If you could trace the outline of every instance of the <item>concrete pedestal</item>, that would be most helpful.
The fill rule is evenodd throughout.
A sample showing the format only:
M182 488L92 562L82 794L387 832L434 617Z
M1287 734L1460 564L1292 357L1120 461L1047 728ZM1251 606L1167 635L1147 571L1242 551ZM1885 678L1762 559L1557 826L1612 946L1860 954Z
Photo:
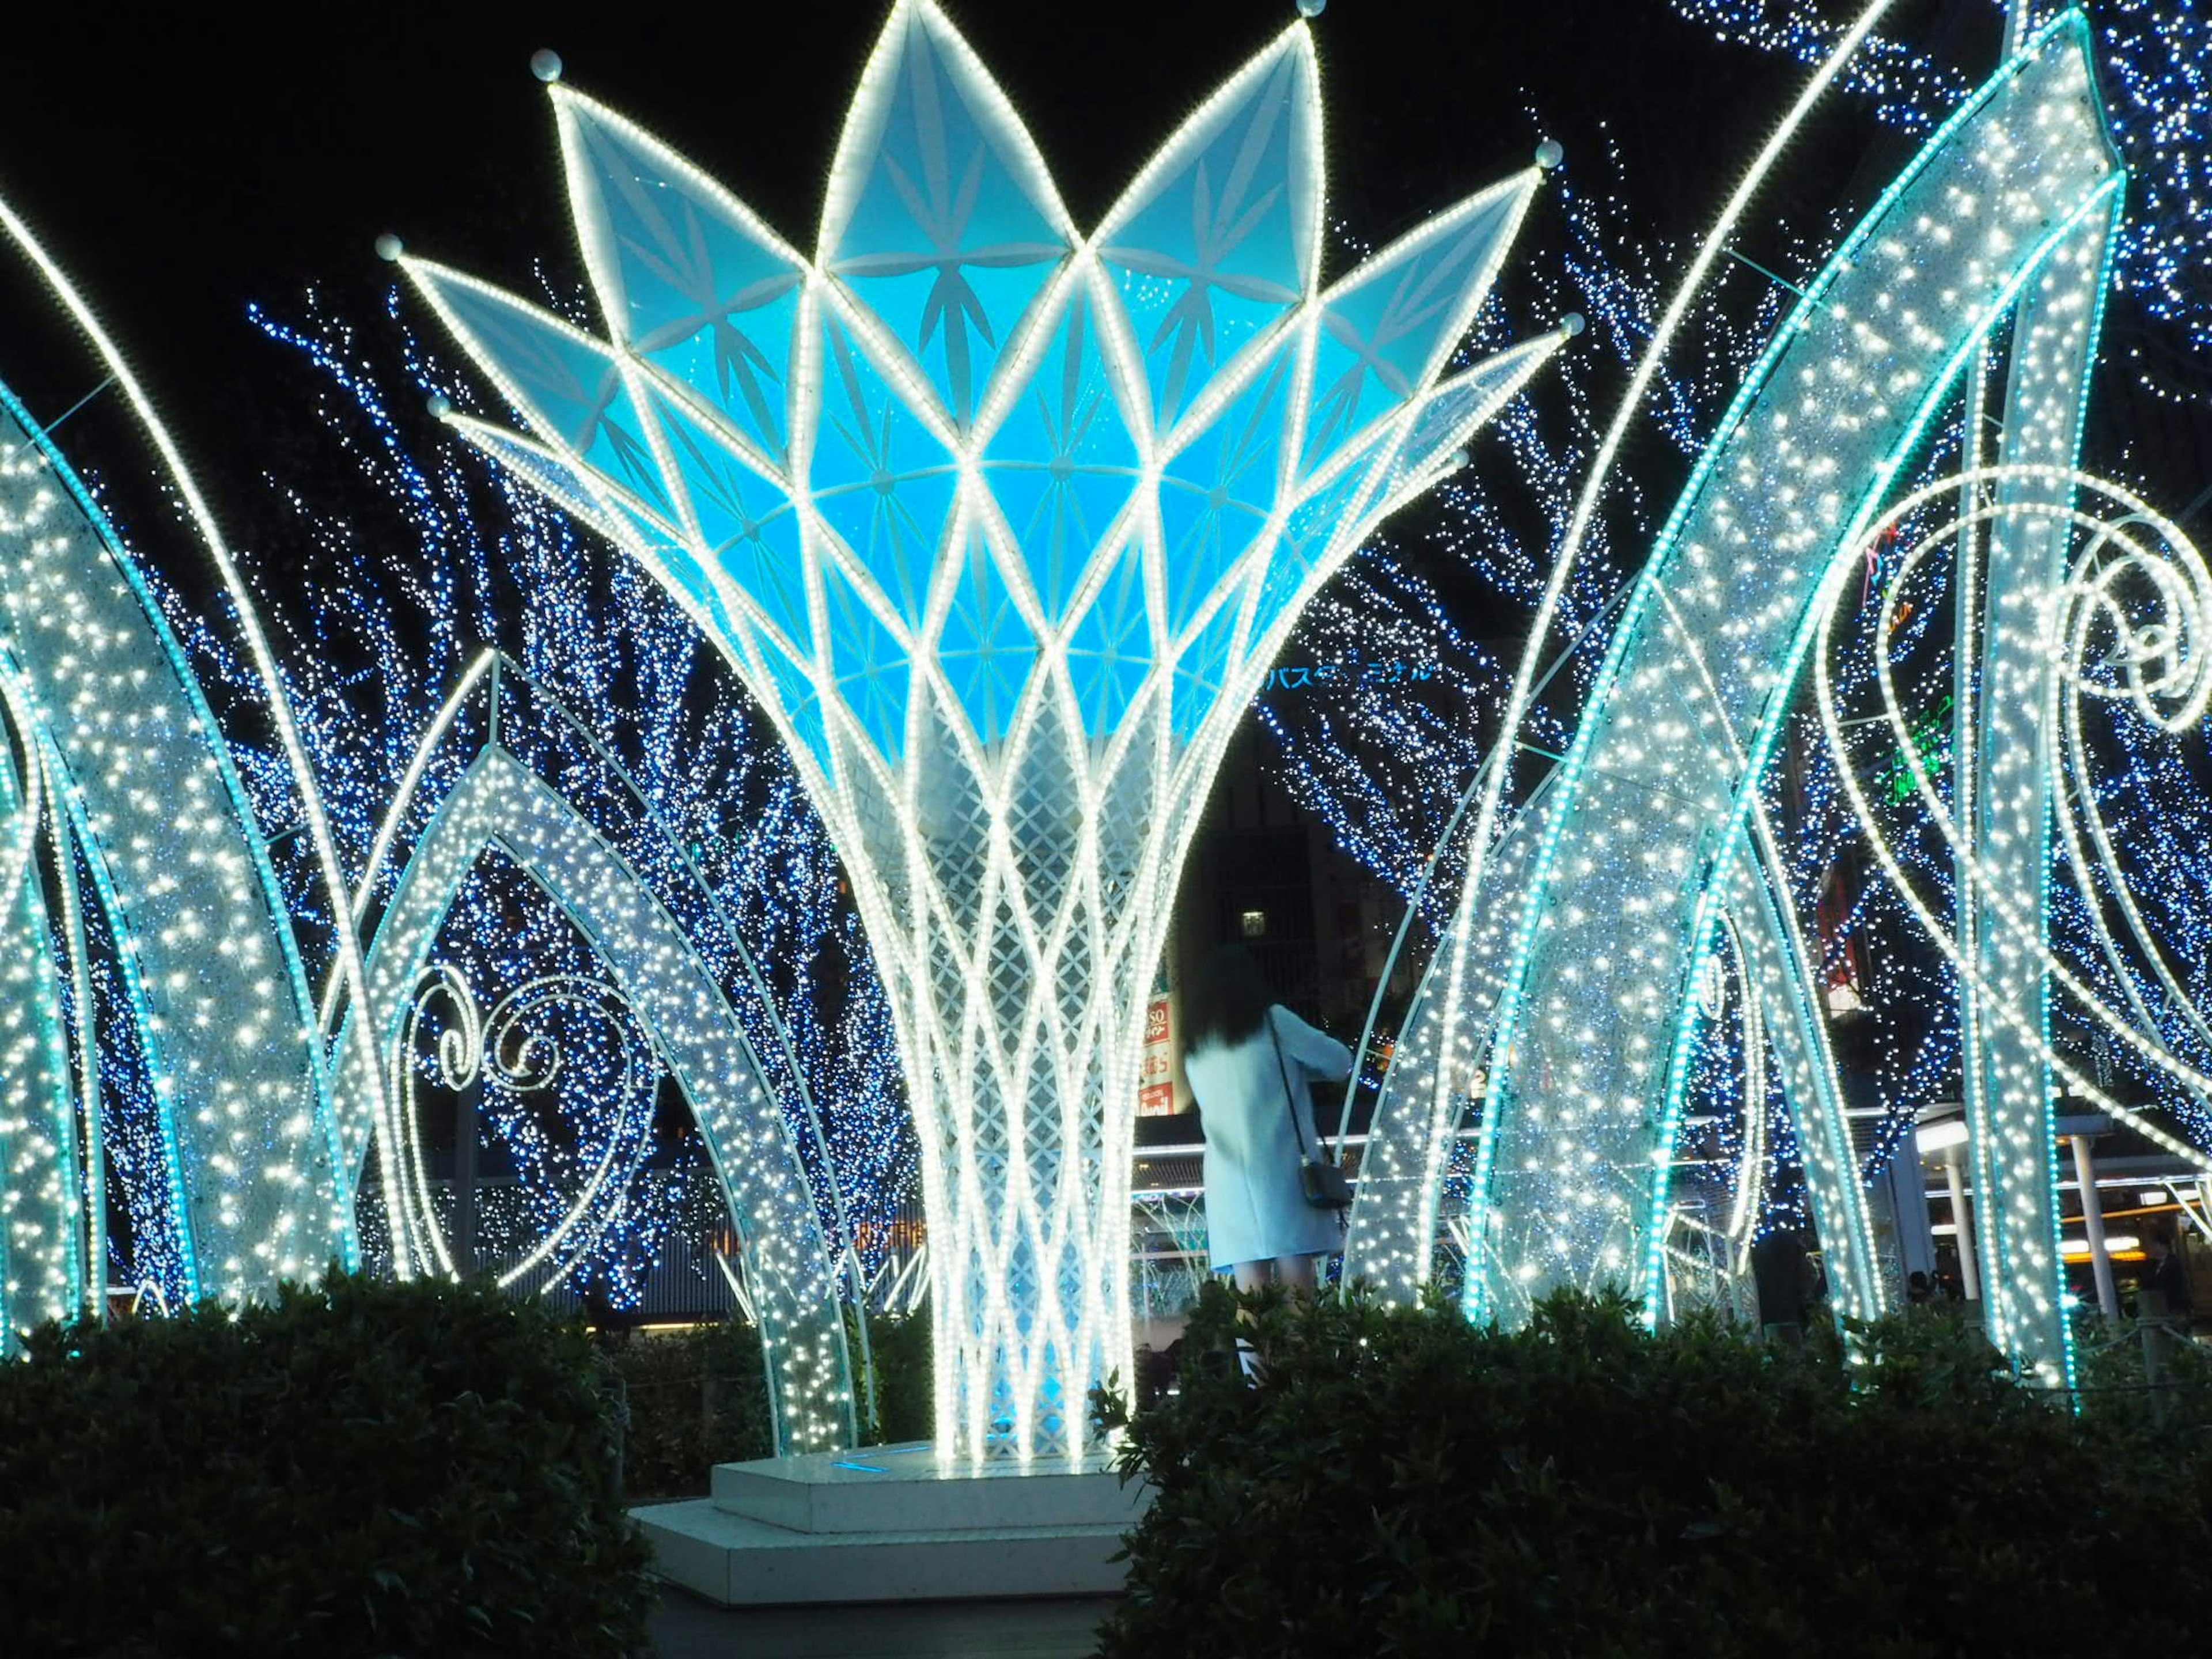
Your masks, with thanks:
M1104 1467L944 1471L928 1444L800 1455L716 1467L709 1498L634 1510L653 1545L661 1576L723 1606L1109 1594L1121 1588L1125 1566L1110 1559L1142 1510L1147 1493Z

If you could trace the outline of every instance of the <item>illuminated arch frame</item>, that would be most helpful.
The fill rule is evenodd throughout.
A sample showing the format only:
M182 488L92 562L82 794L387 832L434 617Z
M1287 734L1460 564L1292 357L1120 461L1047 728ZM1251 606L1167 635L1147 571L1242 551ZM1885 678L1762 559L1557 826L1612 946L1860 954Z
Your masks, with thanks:
M10 477L47 478L58 494L27 493L6 532L23 545L1 591L10 621L4 652L21 690L19 736L44 781L44 823L53 848L74 1000L84 1012L71 1099L86 1132L70 1137L72 1227L84 1229L71 1304L95 1308L106 1285L103 1150L99 1141L98 1072L74 860L81 855L112 940L125 1004L149 1070L185 1294L238 1297L357 1255L349 1216L335 1201L335 1112L286 905L243 786L193 672L131 558L58 449L3 386L0 388L0 443L16 434ZM110 680L129 683L128 708L109 707ZM276 1029L263 1032L241 1024L256 1006ZM179 802L197 799L206 811L173 823ZM39 1015L59 1031L59 1011L50 1003ZM230 943L211 954L203 945L211 933ZM246 1121L224 1133L222 1117Z
M2087 249L2086 269L2092 284L2102 278L2102 255L2112 220L2118 211L2121 177L2095 107L2086 56L2086 32L2077 17L2066 17L2042 30L2021 53L1945 126L1808 291L1806 304L1786 323L1774 347L1749 379L1703 461L1661 542L1662 555L1656 556L1632 601L1632 613L1615 635L1614 647L1592 698L1592 708L1601 709L1609 687L1626 680L1626 653L1638 638L1634 607L1671 606L1663 586L1664 553L1673 548L1705 482L1728 442L1753 414L1753 403L1814 307L1822 306L1863 248L1882 213L1990 102L2039 60L2054 41L2070 48L2080 71L2083 102L2090 107L2097 168L2085 179L2078 198L2069 200L2056 228L2027 245L2027 258L2016 262L2012 275L1982 312L1962 346L1953 349L1912 418L1905 423L1900 443L1873 470L1874 486L1858 508L1853 524L1863 523L1879 508L1885 486L1913 448L1942 399L1990 333L2035 276L2065 243ZM1491 1181L1500 1163L1499 1142L1514 1132L1499 1127L1501 1118L1510 1123L1514 1103L1509 1092L1502 1105L1495 1091L1498 1073L1504 1072L1510 1091L1513 1066L1536 1064L1534 1056L1517 1054L1518 1002L1529 972L1534 927L1544 909L1537 901L1543 890L1540 883L1528 898L1514 904L1523 918L1505 963L1500 1038L1494 1040L1493 1092L1478 1143L1477 1202L1492 1204ZM1653 1196L1645 1201L1640 1233L1640 1257L1632 1282L1648 1288L1653 1282L1665 1233L1657 1218L1663 1214L1668 1177L1664 1160L1679 1110L1683 1059L1691 1019L1683 999L1674 998L1672 1046L1668 1054L1665 1097L1653 1138L1658 1165L1649 1178ZM2044 1268L2014 1276L2013 1282L2023 1297L2039 1300L2040 1311L2035 1339L2011 1344L2025 1363L2045 1375L2056 1377L2066 1370L2063 1334L2057 1317L2055 1236L2045 1243ZM1737 788L1721 843L1705 855L1694 920L1685 937L1701 938L1708 928L1719 900L1715 884L1741 856L1741 836L1758 817L1755 781ZM1395 1249L1401 1269L1416 1256L1425 1265L1420 1231L1405 1225L1406 1210L1383 1216L1363 1203L1364 1234L1354 1236L1354 1261L1382 1259L1384 1250ZM1572 811L1571 790L1583 766L1597 767L1591 758L1600 721L1587 718L1568 766L1569 798L1565 804L1547 803L1540 819L1545 838L1539 861L1547 875ZM1844 1223L1834 1230L1850 1243L1844 1255L1851 1273L1866 1285L1861 1298L1871 1294L1878 1303L1878 1289L1871 1285L1859 1227L1847 1216L1856 1194L1856 1170L1845 1163L1838 1188L1832 1183L1828 1221ZM1500 1291L1496 1273L1472 1265L1468 1273L1473 1309L1511 1316L1516 1298ZM1771 712L1749 734L1739 775L1754 781L1781 729L1780 715ZM1776 678L1785 686L1794 684L1812 635L1813 617L1824 615L1817 604L1795 629ZM1833 538L1844 561L1850 558L1857 537L1849 532ZM1475 1046L1462 1037L1455 1064L1463 1067ZM1816 1134L1816 1145L1808 1146L1808 1173L1817 1177L1817 1140L1828 1137ZM2021 1197L2017 1179L1998 1183L1993 1190ZM2044 1214L2049 1215L2047 1170L2041 1172ZM1449 1064L1431 1067L1427 1075L1442 1078L1453 1071ZM1449 1105L1454 1091L1440 1087L1438 1105ZM1464 933L1449 947L1456 953L1467 950ZM1823 590L1832 585L1832 565L1817 586ZM1669 617L1667 625L1682 635L1680 617ZM1496 902L1495 892L1485 892L1486 901ZM1819 1037L1816 1020L1808 1036ZM1710 670L1699 670L1710 686ZM1469 920L1462 905L1462 925ZM1840 1144L1848 1152L1847 1137Z
M764 1352L776 1449L803 1452L854 1443L855 1397L836 1283L848 1261L821 1229L813 1188L753 1042L673 916L634 867L573 806L501 742L496 726L417 838L384 907L366 957L374 1043L340 1042L340 1053L396 1055L413 993L461 882L486 849L505 852L553 901L599 956L691 1107L746 1252ZM477 690L499 697L499 675L528 678L488 652L473 663L425 734L387 817L361 888L364 896L378 885L431 754ZM567 732L579 738L649 818L652 811L617 764L550 696L532 687ZM795 1059L787 1052L783 1071L799 1093L836 1209L842 1212L819 1122ZM373 1123L347 1123L346 1168L357 1178L374 1136ZM412 1249L418 1270L452 1270L410 1225L394 1249ZM705 906L720 907L687 857L683 870ZM758 972L746 958L742 969L759 986ZM682 844L653 818L665 839Z

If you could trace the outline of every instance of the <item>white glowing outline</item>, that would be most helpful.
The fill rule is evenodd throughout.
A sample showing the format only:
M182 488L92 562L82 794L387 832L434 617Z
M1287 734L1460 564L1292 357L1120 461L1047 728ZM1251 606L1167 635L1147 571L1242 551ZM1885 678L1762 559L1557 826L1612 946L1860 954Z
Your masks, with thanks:
M1162 941L1174 875L1242 692L1257 684L1304 599L1389 510L1441 474L1448 454L1565 340L1550 334L1439 387L1436 379L1494 274L1536 183L1524 172L1425 227L1327 292L1316 291L1321 183L1317 78L1304 26L1287 29L1178 130L1089 239L1073 237L1006 331L964 431L864 289L830 273L909 45L925 38L942 76L935 95L963 99L993 152L1056 235L1067 222L1012 109L930 0L899 0L863 77L832 176L815 261L803 261L697 170L573 93L555 93L576 219L617 344L589 341L552 319L540 324L622 369L681 525L644 515L623 482L589 467L556 428L522 445L471 422L462 431L639 556L726 653L769 711L855 878L856 897L889 987L920 1129L937 1318L938 1443L944 1458L1084 1456L1080 1387L1126 1361L1126 1161L1136 1004ZM782 416L811 633L829 638L829 571L908 659L901 734L885 755L842 694L842 651L803 648L716 566L641 389L667 376L625 345L628 300L580 129L595 121L763 257L799 273ZM1107 269L1122 228L1279 71L1291 76L1282 118L1297 198L1288 206L1302 286L1278 316L1210 369L1196 363L1165 432L1155 431L1145 357ZM1091 547L1066 613L1051 616L992 494L990 447L1079 295L1108 396L1139 457L1133 494ZM957 477L918 611L909 618L822 514L809 482L832 390L824 332L834 322L866 371L945 458L893 458L891 471ZM1467 257L1445 238L1486 210L1496 218L1424 344L1423 374L1301 478L1297 469L1320 319L1334 299L1437 249ZM1291 353L1267 515L1170 641L1159 491L1162 470L1282 351ZM971 549L994 564L1022 629L1026 675L1004 720L981 726L939 657ZM1090 732L1073 657L1083 620L1133 544L1145 565L1151 655L1123 717L1109 734ZM1357 456L1365 468L1265 622L1256 611L1291 516ZM410 258L407 271L450 325L460 322L446 297L483 286ZM708 571L713 605L670 576L653 544L665 527L685 564ZM454 331L514 406L532 409L489 349L459 325ZM1197 652L1219 654L1196 709L1168 724L1194 694L1186 675ZM1041 906L1028 866L1042 854L1064 872L1064 888ZM1019 1249L1041 1277L1018 1291L1024 1334L1006 1276ZM1100 1188L1083 1191L1069 1174L1079 1156L1098 1163ZM750 440L725 447L764 480L771 471ZM705 398L676 396L703 435L731 428L695 412ZM787 672L809 701L798 708L776 676ZM1427 416L1419 453L1400 451ZM1176 803L1140 826L1146 803ZM981 1156L1002 1172L979 1182ZM823 726L818 750L799 724Z
M155 447L219 574L233 612L246 637L252 665L284 756L315 855L322 886L334 917L346 915L346 886L335 844L276 660L258 619L251 588L243 578L216 522L181 453L126 358L74 284L23 221L0 198L0 223L89 341ZM350 990L357 995L363 987L364 970L358 942L348 928L334 928L339 965ZM305 1032L316 1073L326 1072L326 1056ZM379 1121L389 1126L390 1110L380 1089L375 1105ZM341 1216L342 1241L351 1254L350 1218ZM243 827L257 844L262 841L258 826L249 820ZM289 928L279 928L286 950L295 948ZM234 1292L252 1287L241 1281L231 1282Z
M2070 467L1990 465L1915 491L1884 517L1846 557L1857 556L1882 532L1940 495L2008 479L2091 489L2108 495L2142 518L2183 563L2185 576L2199 595L2212 593L2212 574L2180 529L2122 487ZM2014 911L2000 889L1984 888L2001 919L2045 961L2045 968L2082 1009L2148 1062L2200 1098L2212 1092L2212 1074L2197 1070L2114 1010L2049 946L2040 930ZM2081 561L2094 559L2105 544L2118 544L2130 566L2158 566L2153 553L2106 522L2071 506L2028 501L1983 505L1917 543L1899 559L1898 577L1885 593L1879 626L1888 628L1903 581L1940 540L1982 524L2021 516L2047 519L2091 532L2094 539ZM1887 842L1871 804L1856 776L1846 776L1844 787L1892 885L1899 892L1928 935L1962 975L1978 975L1953 933L1927 905ZM2071 1089L2168 1151L2212 1173L2212 1154L2189 1144L2109 1097L2076 1071L2039 1031L2020 1025L2016 1015L2008 1016ZM1885 633L1875 661L1891 732L1908 733L1901 751L1923 810L1949 845L1960 847L1957 822L1909 734L1909 726L1897 691ZM1830 605L1822 651L1814 657L1814 684L1831 753L1840 760L1847 751L1827 661L1837 608ZM2069 678L2079 687L2079 647L2085 639L2089 611L2078 603L2069 606L2071 675L2051 676L2054 713L2060 685ZM2200 720L2212 688L2201 672L2194 676L2186 724ZM2196 1024L2202 1018L2174 986L2174 1005ZM2106 946L2115 949L2108 928L2093 908L2093 921ZM2105 865L2118 893L2126 890L2115 863ZM2079 585L2069 584L2067 592L2082 598ZM1977 859L1969 862L1978 872L1987 867Z
M368 951L371 1036L402 1093L410 1051L400 1048L436 932L451 907L453 890L489 847L510 855L598 949L652 1045L682 1086L723 1187L734 1223L753 1252L763 1346L780 1445L813 1450L850 1443L854 1396L834 1283L844 1264L821 1235L809 1182L750 1044L673 917L619 854L554 790L503 748L488 744L444 799L415 847ZM569 1229L598 1196L611 1164L603 1159L557 1231ZM546 1237L501 1283L512 1282L545 1259L560 1238ZM427 1252L452 1271L434 1218L422 1219ZM428 1181L418 1174L418 1188L401 1212L427 1210Z
M1517 733L1527 720L1547 641L1616 458L1657 373L1741 218L1818 103L1895 0L1873 0L1820 64L1746 171L1692 260L1638 361L1600 447L1558 550L1510 692L1499 731ZM1394 1154L1419 1170L1408 1178L1414 1212L1409 1219L1385 1217L1376 1202L1355 1207L1346 1267L1357 1263L1389 1294L1409 1297L1428 1273L1427 1240L1433 1237L1450 1122L1466 1099L1451 1067L1440 1066L1427 1099L1378 1104L1367 1161ZM1499 812L1512 768L1504 763L1491 768L1480 791L1460 902L1439 957L1445 965L1440 1028L1449 1033L1462 1025L1473 917L1498 850ZM1377 1144L1390 1132L1415 1144L1412 1152ZM1457 1073L1471 1077L1477 1056L1463 1053Z
M1467 941L1472 937L1472 931L1468 925L1468 906L1473 900L1475 891L1474 881L1473 878L1463 892L1460 920L1448 949L1440 954L1447 972L1443 988L1451 1005L1455 1008L1465 990L1462 977L1467 959ZM1453 1079L1460 1073L1472 1066L1477 1052L1462 1043L1455 1044L1456 1051L1449 1061L1440 1065L1434 1079L1435 1098L1427 1103L1431 1107L1430 1124L1443 1120L1457 1105ZM1394 1273L1419 1268L1412 1248L1393 1250L1390 1247L1391 1241L1371 1238L1366 1242L1369 1254L1361 1258L1360 1266L1364 1268L1378 1266ZM1429 1179L1419 1182L1401 1182L1396 1184L1414 1188L1416 1203L1425 1203L1432 1208L1434 1203L1437 1169L1436 1161L1441 1155L1443 1143L1431 1129L1426 1142L1425 1157L1431 1164ZM1492 855L1488 835L1479 833L1472 856L1476 865L1475 875L1480 876L1481 865L1486 859ZM1487 799L1495 800L1502 791L1504 769L1499 768L1498 775L1486 780L1488 791ZM2077 213L2066 227L2062 227L2059 234L2063 235L2071 224L2084 219L2097 203L2093 199ZM1986 94L1972 101L1947 127L1954 127L1978 106L1985 100ZM1717 899L1708 886L1705 909L1699 917L1701 923L1711 919L1712 913L1710 908ZM1594 477L1584 502L1594 501L1596 489L1605 482L1601 477ZM2003 84L2010 71L2018 68L2018 59L1990 84L1992 88ZM1563 566L1555 568L1553 574L1554 592L1565 580L1566 573ZM2056 246L2057 236L2047 240L2037 258L2045 257L2051 248ZM2054 33L2058 26L2055 25L2036 42L2038 47ZM1395 1225L1401 1218L1383 1218L1381 1225ZM1547 618L1540 617L1540 628L1537 638L1539 647L1542 641L1541 623ZM1525 681L1532 654L1530 659L1524 659L1522 678ZM1884 201L1893 198L1900 186L1893 186ZM1456 1023L1456 1019L1445 1022L1445 1029L1449 1030ZM1686 1040L1678 1030L1677 1046ZM1376 1148L1370 1145L1369 1159L1373 1160ZM1422 994L1425 997L1433 994L1431 988L1425 987ZM1486 1114L1485 1121L1486 1125L1496 1114ZM1509 1051L1504 1059L1509 1065L1512 1058ZM1514 729L1512 720L1509 714L1509 730ZM1355 1249L1362 1243L1355 1235ZM1856 1182L1850 1182L1849 1188L1855 1190ZM1680 1073L1678 1064L1670 1076ZM1479 1170L1477 1186L1480 1188L1481 1179ZM2112 193L2108 191L2098 192L2100 196ZM1355 1216L1356 1234L1359 1218ZM1701 653L1693 653L1693 657L1701 657ZM1425 1231L1419 1237L1428 1236ZM1770 737L1762 742L1771 742ZM1851 1194L1848 1192L1842 1195L1848 1197ZM1830 70L1835 66L1832 59ZM1497 1057L1493 1055L1493 1069ZM1432 969L1431 979L1436 978ZM1655 1174L1655 1186L1658 1178ZM1378 1204L1388 1200L1378 1200Z

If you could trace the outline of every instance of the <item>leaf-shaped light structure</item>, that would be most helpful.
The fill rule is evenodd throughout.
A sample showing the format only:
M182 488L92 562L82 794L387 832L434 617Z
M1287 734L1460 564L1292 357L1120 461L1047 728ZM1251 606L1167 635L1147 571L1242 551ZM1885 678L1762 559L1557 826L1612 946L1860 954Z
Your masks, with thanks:
M2008 461L2070 468L2123 170L2100 111L2085 24L2072 13L2053 22L1953 114L1822 269L1739 389L1637 580L1566 757L1541 799L1462 894L1454 924L1408 1016L1368 1149L1346 1265L1386 1294L1409 1297L1427 1276L1453 1128L1480 1088L1465 1297L1474 1315L1514 1322L1553 1288L1626 1283L1656 1319L1665 1300L1675 1148L1698 1011L1690 991L1723 913L1734 914L1759 968L1838 1306L1871 1316L1883 1300L1856 1157L1835 1085L1815 962L1792 926L1759 781L1785 732L1808 656L1942 410L2007 317L2017 319L2002 444ZM2042 714L2057 656L2042 625L2064 576L2057 536L2014 530L1994 539L1983 618L1960 624L1984 659L1960 670L1984 690L1978 832L1997 862L1962 887L1989 906L1982 948L1957 957L1980 1029L1966 1042L1990 1339L2045 1385L2072 1380L2057 1233L2044 969L2049 804ZM2014 484L2032 498L2051 494L2048 477Z
M854 1393L837 1289L841 1248L826 1240L819 1213L829 1211L846 1233L840 1205L819 1203L815 1184L836 1181L811 1097L752 959L677 836L610 753L518 665L488 652L470 668L422 737L404 786L392 799L360 889L364 898L392 881L366 953L368 1042L347 1031L334 1046L349 1066L352 1098L374 1098L374 1082L359 1075L366 1054L377 1054L395 1079L416 1060L408 1047L410 1008L465 875L489 850L510 858L546 893L591 946L690 1110L729 1207L762 1339L773 1443L781 1450L816 1451L850 1443L854 1431ZM770 1066L664 892L695 915L710 917L754 994L753 1023L770 1027L781 1065ZM410 1236L394 1242L428 1265L446 1254L431 1194L404 1160L397 1179L407 1194L398 1209ZM662 867L656 884L576 804L591 796L616 800ZM469 756L394 873L400 826L423 811L421 790L434 754L449 762ZM374 1127L357 1113L343 1124L348 1168L361 1167ZM559 763L532 765L520 750L545 747ZM802 1134L814 1142L813 1176L798 1144ZM473 726L465 739L455 737L465 714Z
M1439 385L1529 203L1539 175L1527 170L1447 212L1328 289L1320 283L1320 95L1310 34L1293 26L1191 116L1089 238L1076 231L1012 106L931 0L899 0L865 74L833 167L816 257L805 261L726 191L634 125L564 87L554 88L574 216L608 335L603 342L441 266L410 258L408 270L529 430L457 417L472 440L639 557L687 607L773 716L842 849L894 1004L922 1152L938 1333L938 1445L945 1458L1081 1456L1087 1387L1127 1363L1127 1178L1137 1034L1183 851L1230 729L1312 590L1531 375L1565 336L1550 333Z
M349 1180L340 1177L337 1125L311 1005L284 903L250 804L191 668L131 557L52 442L0 390L0 652L23 689L23 750L37 758L51 791L45 836L91 872L90 902L105 908L137 1040L149 1060L187 1293L238 1297L354 1255ZM92 1101L80 1131L55 1133L54 1228L88 1224L86 1182L96 1183L98 1103ZM39 984L15 1009L26 1041L59 1016L51 974L14 962ZM75 1253L72 1300L91 1300L106 1287L94 1230ZM43 909L35 881L5 901ZM11 1173L10 1202L29 1206L37 1195ZM9 934L10 942L42 954L50 947ZM82 950L81 929L68 927L72 950Z

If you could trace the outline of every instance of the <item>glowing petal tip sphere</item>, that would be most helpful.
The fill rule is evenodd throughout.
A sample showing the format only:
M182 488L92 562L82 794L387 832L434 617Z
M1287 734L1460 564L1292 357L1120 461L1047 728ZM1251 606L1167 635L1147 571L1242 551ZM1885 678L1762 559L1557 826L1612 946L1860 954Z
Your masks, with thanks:
M551 87L577 233L606 330L603 338L451 270L403 255L404 268L530 430L452 416L470 439L644 562L718 644L775 723L838 843L892 998L922 1156L937 1325L937 1445L945 1460L1082 1458L1089 1385L1127 1364L1127 1170L1140 1021L1182 855L1230 732L1306 599L1386 514L1449 471L1469 437L1568 337L1561 328L1446 375L1542 175L1534 166L1466 199L1324 288L1320 89L1310 33L1295 23L1193 113L1091 234L1075 228L1026 129L963 38L927 0L903 0L892 12L844 127L811 258L650 135L561 83Z

